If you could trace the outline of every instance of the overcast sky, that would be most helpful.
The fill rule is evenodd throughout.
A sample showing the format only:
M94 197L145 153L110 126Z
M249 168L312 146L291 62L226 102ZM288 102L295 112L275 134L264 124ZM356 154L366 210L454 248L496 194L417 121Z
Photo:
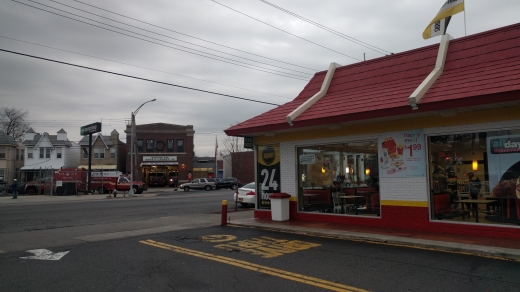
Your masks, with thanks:
M12 51L142 78L274 104L283 104L297 96L315 72L326 70L331 62L347 65L370 59L381 57L390 52L398 53L440 42L440 36L423 41L422 32L441 7L445 0L374 0L370 1L336 0L270 0L266 3L258 0L157 0L80 0L30 0L0 0L0 49ZM63 127L71 141L80 141L79 126L101 121L106 135L116 128L122 141L126 142L124 130L131 114L143 103L154 98L158 100L144 105L136 116L136 124L163 123L195 126L195 152L197 156L213 156L216 136L219 142L225 138L224 129L269 110L275 106L113 75L36 59L0 51L0 105L28 110L33 129L37 132L54 134ZM520 0L465 0L466 12L453 16L447 32L457 38L517 23L520 15ZM270 5L274 5L367 44L363 46L310 24Z

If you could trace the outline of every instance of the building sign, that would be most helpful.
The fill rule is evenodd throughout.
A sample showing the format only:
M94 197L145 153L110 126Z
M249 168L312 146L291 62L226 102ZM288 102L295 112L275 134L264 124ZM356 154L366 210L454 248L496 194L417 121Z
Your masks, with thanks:
M501 181L514 179L516 182L520 176L520 135L508 135L506 136L487 136L487 157L489 181L489 185L490 191ZM517 187L517 191L520 191Z
M280 150L279 145L270 145L268 146L258 146L257 153L257 186L258 190L257 201L257 205L259 209L270 209L270 201L269 196L273 193L279 193L281 189L280 182Z
M380 136L378 141L379 173L380 177L418 177L425 176L426 169L425 154L425 140L423 130L410 130L400 132L386 133Z
M91 124L81 127L80 128L80 135L87 135L99 132L101 132L101 124L100 122L96 122L96 123Z
M254 149L253 141L254 141L253 137L244 137L244 148L247 149Z
M315 154L301 154L299 158L300 164L315 164L316 162L316 158Z
M154 162L161 161L165 162L172 161L177 161L177 156L143 156L143 162Z

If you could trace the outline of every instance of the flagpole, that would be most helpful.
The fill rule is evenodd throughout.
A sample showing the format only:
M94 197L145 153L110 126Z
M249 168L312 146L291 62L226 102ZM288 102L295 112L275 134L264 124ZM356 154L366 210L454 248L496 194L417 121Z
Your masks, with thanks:
M465 36L467 36L466 29L466 14L465 10L466 12L465 5L467 3L464 3L464 22Z

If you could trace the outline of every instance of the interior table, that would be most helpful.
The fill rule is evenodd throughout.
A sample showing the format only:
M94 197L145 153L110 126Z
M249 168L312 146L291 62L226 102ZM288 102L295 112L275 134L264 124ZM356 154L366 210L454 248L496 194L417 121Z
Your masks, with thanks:
M336 196L336 198L341 199L346 201L349 200L353 199L354 201L354 202L356 213L357 216L358 214L359 199L364 198L366 197L364 196L347 196L344 195L340 196ZM343 207L345 205L342 205L342 209Z
M483 204L487 205L496 202L496 200L491 200L473 199L468 199L464 200L458 200L453 202L456 203L462 203L462 211L464 211L464 207L465 203L474 204ZM478 205L477 208L474 208L475 212L475 216L477 224L479 222L478 211Z

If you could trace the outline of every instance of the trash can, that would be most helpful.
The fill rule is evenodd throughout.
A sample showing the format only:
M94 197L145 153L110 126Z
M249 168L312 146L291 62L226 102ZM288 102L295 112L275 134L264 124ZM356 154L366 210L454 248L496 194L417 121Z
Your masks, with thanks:
M270 201L271 203L271 207L272 221L288 221L289 219L290 208L289 207L290 195L286 193L273 193L273 194L269 196Z

